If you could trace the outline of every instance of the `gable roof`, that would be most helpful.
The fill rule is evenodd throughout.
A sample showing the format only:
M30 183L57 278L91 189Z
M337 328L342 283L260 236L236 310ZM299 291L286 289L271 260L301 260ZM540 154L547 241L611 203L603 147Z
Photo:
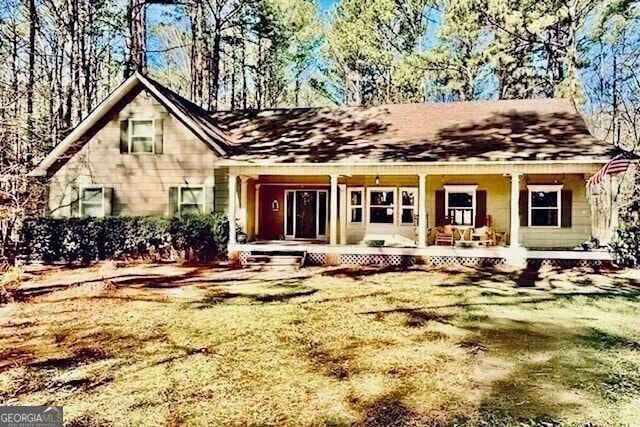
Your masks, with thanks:
M610 158L613 147L590 134L583 119L568 99L535 99L529 100L481 101L423 104L400 104L369 107L306 108L211 113L217 125L231 136L234 141L227 158L233 161L257 163L317 163L334 162L357 163L400 162L565 161L604 162Z
M124 82L77 126L29 175L34 176L50 176L61 167L111 119L114 110L121 108L141 91L146 90L186 127L220 156L232 163L280 164L297 163L465 162L606 162L612 157L613 147L590 134L582 117L568 99L551 99L484 101L419 104L394 104L370 107L331 107L209 112L148 77L135 73Z
M155 81L138 73L134 73L88 115L61 143L57 145L29 175L34 176L50 176L61 167L76 153L81 149L84 144L102 128L110 118L114 109L121 108L142 90L146 90L150 94L186 127L213 150L222 156L226 154L230 140L226 134L216 127L214 120L205 110Z

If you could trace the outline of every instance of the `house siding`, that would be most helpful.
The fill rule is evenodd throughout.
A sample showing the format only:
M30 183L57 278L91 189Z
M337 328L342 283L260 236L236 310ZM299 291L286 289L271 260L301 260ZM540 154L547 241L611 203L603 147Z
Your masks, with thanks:
M113 188L113 204L112 215L145 215L169 213L169 188L180 186L216 186L214 166L217 157L213 151L150 95L143 91L118 112L114 113L110 121L101 129L59 170L50 178L49 211L53 217L66 217L71 215L70 203L73 187L94 185ZM120 121L130 119L163 119L163 154L120 154ZM226 211L227 200L216 203L217 208ZM216 188L216 192L228 191L223 181L224 191Z
M592 231L591 210L587 197L584 177L580 175L531 175L527 177L529 184L554 184L559 183L563 185L562 190L572 190L572 216L571 227L553 228L540 228L520 227L520 240L523 245L529 248L572 248L591 237ZM521 190L527 190L527 183L521 182Z

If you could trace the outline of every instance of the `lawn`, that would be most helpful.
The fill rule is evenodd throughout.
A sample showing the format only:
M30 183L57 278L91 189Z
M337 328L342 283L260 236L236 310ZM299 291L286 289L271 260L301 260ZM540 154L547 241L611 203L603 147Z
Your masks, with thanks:
M111 264L85 269L35 269L23 289L23 301L0 306L0 404L62 404L70 426L168 425L404 426L441 425L640 425L640 275L632 272L597 273L581 270L525 272L465 268L399 271L370 268L308 268L293 272L262 272L162 265L117 268Z

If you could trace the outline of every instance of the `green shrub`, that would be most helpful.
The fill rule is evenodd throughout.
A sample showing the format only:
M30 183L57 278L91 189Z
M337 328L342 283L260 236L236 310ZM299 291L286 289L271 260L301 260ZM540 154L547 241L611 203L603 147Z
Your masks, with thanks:
M614 233L611 244L611 248L612 254L618 266L622 267L639 268L640 266L640 222L633 222L621 226L613 231Z
M219 214L204 215L200 214L195 215L192 214L181 217L172 217L169 226L169 233L172 239L172 244L175 249L180 252L182 257L187 260L195 260L206 261L212 259L219 258L226 249L228 238L228 223L225 215Z
M222 214L204 214L170 218L153 216L147 217L110 217L102 219L84 218L59 219L47 218L29 219L23 224L20 253L29 260L41 260L45 262L60 261L72 262L79 261L86 263L97 260L133 258L144 259L169 258L172 249L179 254L182 259L188 261L208 261L225 257L228 238L228 226L226 216Z

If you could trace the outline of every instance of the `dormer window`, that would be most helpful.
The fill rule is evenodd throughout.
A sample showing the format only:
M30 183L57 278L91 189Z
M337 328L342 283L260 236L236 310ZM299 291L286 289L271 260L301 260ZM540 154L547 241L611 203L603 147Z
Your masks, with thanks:
M150 119L141 120L131 119L129 122L129 153L149 153L153 154L155 151L155 144L154 137L155 133L154 124L154 120Z

